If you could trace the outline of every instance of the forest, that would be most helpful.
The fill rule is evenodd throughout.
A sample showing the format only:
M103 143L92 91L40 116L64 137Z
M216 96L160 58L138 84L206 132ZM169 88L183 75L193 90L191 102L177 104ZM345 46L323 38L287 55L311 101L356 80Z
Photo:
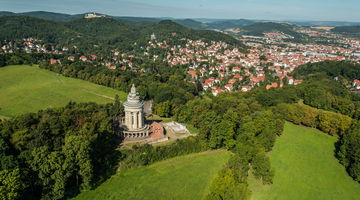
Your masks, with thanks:
M155 33L158 41L168 41L172 44L181 44L183 38L194 40L213 41L222 41L237 47L242 51L246 51L246 47L243 43L228 35L218 32L207 30L195 30L187 28L169 20L165 20L157 22L131 23L131 21L114 18L78 19L66 22L53 21L33 17L21 16L4 16L0 18L0 37L4 40L21 40L25 38L35 38L52 45L56 45L72 47L75 46L86 53L96 53L102 55L106 55L110 50L115 49L130 51L146 45L152 33Z
M6 120L0 123L0 138L1 148L0 152L1 162L1 186L0 199L61 199L68 195L75 193L81 190L88 190L106 178L115 169L111 168L120 156L114 150L116 144L114 140L115 133L113 128L112 119L122 113L122 108L119 103L104 105L98 105L94 103L86 103L78 104L71 102L66 106L62 108L44 110L37 113L31 113L19 116L11 120Z

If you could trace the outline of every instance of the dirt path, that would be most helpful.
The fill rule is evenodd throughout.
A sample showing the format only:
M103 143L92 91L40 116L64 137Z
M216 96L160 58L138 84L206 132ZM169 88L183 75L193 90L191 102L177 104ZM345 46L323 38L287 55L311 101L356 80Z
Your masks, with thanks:
M112 97L104 95L89 91L90 90L82 89L85 91L91 94L93 94L100 97L106 98L112 100L116 100Z

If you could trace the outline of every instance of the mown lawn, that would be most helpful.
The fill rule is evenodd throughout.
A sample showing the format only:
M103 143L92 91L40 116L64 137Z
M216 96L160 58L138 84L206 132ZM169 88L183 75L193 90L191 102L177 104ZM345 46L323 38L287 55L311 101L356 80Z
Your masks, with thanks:
M35 112L42 109L64 106L70 101L81 102L88 102L105 103L112 102L116 94L120 95L121 100L125 100L126 94L123 92L106 87L98 85L85 81L77 79L64 77L56 73L41 69L36 66L29 66L24 65L20 66L9 66L0 68L0 118L10 118L22 114L30 112Z
M327 135L317 130L294 125L286 122L283 135L277 139L274 149L270 153L270 157L272 166L275 170L274 184L269 186L264 186L257 181L252 176L249 180L252 192L252 199L257 200L325 200L340 200L360 199L360 184L352 180L350 176L346 173L345 169L334 156L334 144L337 139Z
M199 200L206 196L208 192L208 188L212 180L218 171L222 169L229 158L231 153L224 151L211 151L183 156L182 156L156 163L152 165L145 167L130 169L118 173L112 177L93 191L84 192L75 198L77 200L89 200L93 199L110 200L178 200Z

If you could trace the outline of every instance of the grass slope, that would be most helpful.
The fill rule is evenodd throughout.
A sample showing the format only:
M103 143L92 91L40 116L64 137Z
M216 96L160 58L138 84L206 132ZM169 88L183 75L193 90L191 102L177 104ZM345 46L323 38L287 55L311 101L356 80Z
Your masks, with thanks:
M354 199L359 199L360 193L360 185L350 178L343 167L334 156L334 145L336 138L327 135L317 130L298 126L292 124L286 123L284 133L281 137L277 139L274 149L270 154L271 163L275 171L274 183L270 186L264 186L250 176L250 185L253 192L252 199L257 200L271 200L275 199L280 200L306 200L310 199L314 200L318 199L323 200L339 199L343 200Z
M120 172L112 177L93 191L85 192L74 199L79 200L89 200L93 199L110 200L158 200L162 199L167 200L183 199L190 200L192 199L197 200L204 198L208 192L209 185L218 171L222 169L224 165L230 157L230 153L223 151L211 151L178 157L153 164L147 167L135 168Z
M33 67L22 65L24 66L9 66L0 68L0 117L7 118L22 114L29 112L35 112L42 109L64 106L70 101L81 102L90 102L105 103L112 102L115 95L118 94L123 101L125 98L126 93L109 88L91 83L86 81L64 77L53 72L41 69L36 66L31 66Z

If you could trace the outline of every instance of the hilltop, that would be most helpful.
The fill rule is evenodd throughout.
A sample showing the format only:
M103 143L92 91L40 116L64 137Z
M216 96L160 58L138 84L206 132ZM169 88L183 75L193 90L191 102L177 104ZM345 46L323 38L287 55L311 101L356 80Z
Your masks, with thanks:
M201 39L207 41L223 41L241 48L246 48L241 42L230 36L222 33L209 30L196 30L185 27L170 20L164 20L157 22L148 21L146 22L129 22L124 20L107 17L102 18L86 19L82 18L66 22L52 21L33 17L23 16L4 16L0 18L0 38L7 40L17 40L31 37L42 40L46 42L58 45L75 45L86 49L96 46L100 49L116 48L130 50L137 47L133 43L143 44L149 40L151 34L156 33L158 41L169 40L179 44L183 38L194 40Z
M43 11L37 11L18 13L4 11L0 11L0 16L26 16L33 17L50 20L59 21L69 21L82 18L84 17L84 14L80 14L72 15L68 14L51 12Z
M283 23L265 22L261 22L263 23L257 23L245 26L241 28L241 32L242 34L258 36L264 36L264 33L269 32L279 32L295 37L301 37L303 36L295 31L295 28L296 30L297 26L291 24Z

